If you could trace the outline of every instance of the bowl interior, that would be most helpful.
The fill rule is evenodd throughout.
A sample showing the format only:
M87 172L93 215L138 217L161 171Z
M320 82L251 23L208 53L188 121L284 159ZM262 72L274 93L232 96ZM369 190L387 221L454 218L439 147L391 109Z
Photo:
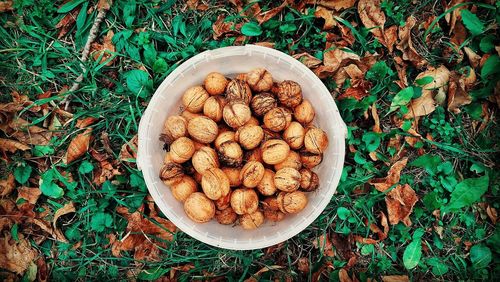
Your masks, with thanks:
M248 45L240 47L228 47L202 53L185 62L169 75L156 91L141 121L139 132L139 155L138 164L143 173L147 186L155 201L164 214L180 229L196 239L215 246L232 249L256 249L276 244L290 238L304 229L319 215L329 202L337 186L343 166L345 129L335 104L327 89L321 82L308 68L289 56L273 49ZM164 158L163 143L158 140L165 120L169 115L180 114L180 98L185 90L194 85L201 85L206 74L213 71L218 71L230 77L257 67L264 67L272 74L275 81L294 80L301 85L304 97L310 100L316 111L315 124L327 132L329 139L329 146L324 155L323 162L315 169L320 179L320 186L318 190L308 194L309 203L303 211L294 215L287 215L283 221L277 223L267 222L256 230L244 230L238 226L227 226L218 224L215 220L202 224L192 222L184 212L182 203L176 201L171 194L170 189L159 179L158 174Z

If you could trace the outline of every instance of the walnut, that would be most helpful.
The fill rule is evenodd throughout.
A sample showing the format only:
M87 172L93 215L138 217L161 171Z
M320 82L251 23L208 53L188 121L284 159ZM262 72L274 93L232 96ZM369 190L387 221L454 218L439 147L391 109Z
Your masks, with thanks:
M229 82L226 88L226 97L230 102L235 101L242 101L248 106L252 98L252 94L251 90L249 86L245 81L241 80L234 79Z
M310 127L306 132L304 139L304 144L306 151L313 153L319 154L323 153L326 149L328 145L328 137L326 133L322 130L318 128L314 127Z
M174 162L167 162L161 167L160 172L160 178L165 184L170 186L179 181L184 175L184 171L182 166L181 165Z
M223 110L223 118L227 125L233 128L237 128L242 126L250 120L251 116L251 111L249 107L240 101L231 102L226 105Z
M294 191L298 189L300 185L301 175L299 171L295 169L286 167L281 169L276 172L274 179L275 184L276 188L282 191L286 192L290 192Z
M228 83L228 81L223 74L216 72L210 72L206 77L204 81L204 85L207 92L211 95L218 95L223 94L225 90Z
M230 207L231 191L228 191L230 192L226 195L222 197L215 201L214 200L215 205L218 210L223 210L227 208L228 207Z
M285 215L279 208L279 206L278 201L276 197L268 197L262 202L264 217L269 220L276 222L280 221L284 219Z
M246 78L247 74L245 73L241 73L237 74L234 78L236 80L241 80L246 82Z
M222 197L226 196L230 191L230 187L229 180L225 173L219 168L212 167L205 170L205 171L202 175L202 179L201 184L203 191L208 198L212 200L217 200Z
M282 140L276 139L272 139L265 142L261 147L262 151L262 158L264 162L268 164L273 165L277 164L285 160L288 155L290 151L290 148L286 142Z
M298 153L294 151L290 151L288 155L285 160L275 165L274 166L275 170L277 171L283 168L288 167L293 168L297 170L300 170L302 166L301 158L300 157L299 153Z
M260 125L260 123L258 119L256 117L252 116L251 117L247 122L246 124L245 122L245 126L253 125L258 126Z
M214 144L216 149L219 150L220 150L221 143L222 144L228 141L235 141L235 132L231 131L224 131L226 132L219 133L219 134L215 140Z
M269 169L265 169L264 175L261 180L257 186L257 191L258 189L259 193L265 196L269 196L274 194L275 193L277 189L274 183L274 177L275 173L271 170Z
M284 195L282 197L278 196L278 200L280 203L280 208L281 206L283 212L288 213L297 213L303 210L307 205L308 201L307 197L304 192L300 191L293 191L295 192L287 193L280 193L280 195Z
M243 167L240 172L240 180L245 187L252 188L256 187L260 182L262 179L264 175L265 170L263 165L259 162L253 161L249 162L247 162Z
M304 167L310 169L311 169L318 165L322 162L322 154L317 154L308 152L304 150L303 149L300 153L301 161Z
M185 109L193 113L198 113L202 111L205 102L209 97L209 95L202 86L195 86L190 88L183 94L182 99L182 103Z
M215 217L217 221L221 224L228 225L235 223L238 217L238 216L230 206L228 206L228 207L222 210L217 210L215 214Z
M218 134L218 129L217 125L213 120L209 118L204 116L200 116L192 119L188 122L188 129L189 135L197 141L201 143L207 144L213 142Z
M263 130L260 126L256 125L245 125L237 129L235 136L235 141L240 143L243 148L247 150L250 150L255 148L259 146L264 136L264 134Z
M226 103L224 99L222 97L218 96L210 96L206 101L203 108L203 114L216 122L219 122L222 118L223 109Z
M304 99L301 104L294 108L294 116L297 121L304 125L310 124L309 123L313 120L315 116L315 112L313 107L311 103L308 100Z
M245 162L255 161L263 163L262 156L262 151L260 147L258 147L250 151L246 151L244 154L244 158Z
M222 170L225 173L229 180L231 188L232 187L238 187L241 185L240 174L241 169L236 167L237 168L231 167L223 167Z
M263 140L261 141L264 142L273 139L281 139L281 135L277 132L272 131L267 128L263 128L264 136Z
M202 223L210 221L215 215L215 207L214 203L201 192L195 192L188 197L184 203L184 209L189 218L195 222Z
M185 118L188 123L191 119L202 116L201 114L195 113L191 113L190 111L184 110L183 112L182 110L181 117Z
M236 167L241 165L243 158L243 152L240 146L237 142L233 141L226 141L220 145L220 147L218 151L218 156L221 162L226 165L232 167Z
M276 94L281 104L285 105L286 107L293 108L299 105L302 101L302 93L301 88L299 84L293 81L287 80L277 84L273 87L272 92Z
M258 210L254 212L247 214L243 214L240 218L240 225L241 225L243 229L249 230L258 228L259 226L263 224L264 220L264 216L262 212Z
M301 148L304 142L305 132L305 130L300 123L294 121L290 123L290 124L285 130L283 133L283 140L287 142L292 149L297 149Z
M277 132L281 131L285 129L290 125L292 118L291 112L290 111L286 109L281 107L277 107L267 112L264 116L263 121L265 126L272 131Z
M246 77L246 81L250 87L253 91L258 92L269 91L273 85L273 80L272 76L266 69L262 68L256 68L247 73Z
M195 151L195 146L192 140L186 137L181 137L177 139L170 145L170 155L173 161L177 163L183 163L191 159L191 158Z
M187 136L188 132L187 131L187 120L184 118L180 116L175 115L167 118L165 122L164 127L162 133L162 141L169 144L179 138Z
M171 190L172 194L176 200L180 201L181 202L185 202L188 197L193 193L197 192L197 184L195 180L191 177L186 175L182 177L181 177L180 181L171 186Z
M301 189L307 192L310 192L316 190L319 186L319 178L317 174L309 169L304 168L300 170L301 177L300 186Z
M266 93L261 93L253 97L251 103L251 108L254 114L258 116L262 116L264 115L272 109L277 107L277 102L273 94L265 92Z
M206 169L213 167L219 167L219 163L218 159L217 154L214 149L211 148L207 146L201 148L194 153L192 158L192 162L193 166L198 173L203 174Z
M248 213L254 213L258 208L258 203L259 205L258 197L256 193L253 189L235 189L231 195L231 206L236 213L240 215Z

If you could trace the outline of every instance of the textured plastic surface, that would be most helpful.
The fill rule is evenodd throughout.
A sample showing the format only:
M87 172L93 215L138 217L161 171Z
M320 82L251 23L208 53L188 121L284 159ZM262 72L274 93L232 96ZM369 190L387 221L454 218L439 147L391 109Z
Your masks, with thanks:
M159 208L179 229L198 240L217 247L239 250L245 250L262 248L282 242L294 236L303 230L316 219L328 204L336 189L342 172L344 161L346 127L329 92L322 82L304 65L288 55L273 49L251 45L227 47L200 53L179 66L167 77L155 92L140 122L139 131L138 166L142 171L149 191ZM158 177L164 156L163 145L159 138L165 120L169 115L180 113L180 98L184 91L191 86L203 83L204 78L209 72L218 71L230 76L248 71L257 67L264 67L271 73L276 81L293 80L301 85L304 97L310 100L316 111L315 123L328 133L329 144L322 163L315 169L320 179L320 188L316 191L308 194L309 203L305 209L296 215L287 215L283 221L277 223L267 222L258 229L249 231L237 226L220 225L214 220L204 224L196 224L185 215L182 203L176 201L171 194L170 190Z

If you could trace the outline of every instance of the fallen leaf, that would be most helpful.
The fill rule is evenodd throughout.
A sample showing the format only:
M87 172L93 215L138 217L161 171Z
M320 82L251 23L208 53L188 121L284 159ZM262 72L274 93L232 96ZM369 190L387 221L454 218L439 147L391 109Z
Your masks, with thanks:
M24 151L28 150L31 148L30 147L20 142L13 140L8 139L0 138L0 150L3 151L7 151L13 153L14 153L19 150Z
M456 72L451 72L448 88L448 101L447 110L456 113L460 112L460 107L471 103L473 98L469 95L469 91L475 83L476 79L475 73L473 68L468 67L462 68L462 74L460 75Z
M346 270L350 269L353 265L354 266L357 260L357 256L356 255L353 251L353 247L354 241L352 235L352 234L346 236L346 235L341 234L337 233L333 233L332 238L332 243L335 247L335 250L338 255L344 260L348 261L347 265L345 266Z
M108 155L103 153L98 152L93 149L90 149L90 153L94 159L95 159L99 162L99 166L97 168L94 172L94 177L93 181L96 185L100 185L107 180L111 180L115 175L122 175L118 168L118 161L114 160L110 161Z
M266 272L278 269L280 269L284 268L284 266L276 265L272 265L268 266L265 266L258 271L249 278L243 281L247 282L254 281L259 281L260 275Z
M464 50L468 58L470 63L473 68L477 68L479 65L481 58L481 57L470 48L468 47L464 47Z
M37 276L37 281L40 282L44 282L48 281L48 270L47 265L43 256L41 256L37 259L36 264L38 269Z
M416 23L416 19L412 16L408 17L404 26L398 28L398 38L399 40L396 45L396 48L402 52L403 52L402 59L410 62L418 68L421 68L428 63L419 54L413 46L411 30L412 30Z
M98 10L108 10L110 9L113 2L112 0L99 0L98 4L97 5Z
M298 261L297 266L298 270L304 273L308 273L310 270L309 263L309 259L305 257L301 257Z
M388 48L389 52L392 52L396 43L398 39L398 27L395 25L393 25L386 29L385 28L384 35L385 42L382 42L382 45L383 44Z
M460 23L460 18L461 18L460 14L461 10L465 9L467 7L465 6L459 6L461 7L456 7L452 12L445 15L445 19L448 24L449 24L450 28L449 33L451 34L455 29L455 25L457 22ZM455 6L464 2L466 1L464 0L452 0L445 6L445 10L447 10Z
M380 212L381 225L383 226L383 230L378 226L374 223L372 223L368 226L373 233L377 234L378 239L368 238L363 237L359 235L354 235L354 238L357 242L365 244L375 244L387 238L389 230L389 226L388 221L386 215L382 212ZM365 220L365 223L368 224L368 220Z
M306 52L302 53L293 55L293 58L297 59L299 61L309 68L314 68L321 64L322 62L322 61Z
M363 81L356 86L352 86L346 89L342 94L337 97L337 100L340 100L348 98L353 98L357 100L358 101L362 100L363 98L369 95L369 91L371 87L371 84L367 81Z
M32 248L30 243L21 233L17 241L11 238L10 234L3 234L6 237L0 238L0 254L2 254L0 257L0 267L9 271L14 272L21 275L26 271L32 262L38 254L36 250Z
M358 13L361 20L363 24L378 40L381 43L388 48L391 53L395 43L397 39L397 26L392 26L386 30L384 30L384 26L386 21L386 18L380 6L382 2L379 0L360 0L358 3Z
M317 18L322 18L324 21L323 28L321 29L326 30L332 29L332 28L337 25L337 21L334 18L334 16L338 16L339 14L331 10L325 8L321 6L317 6L314 15Z
M82 156L88 151L90 142L92 129L91 128L87 128L84 132L79 134L73 138L68 147L65 157L64 156L63 161L66 165L76 160Z
M86 128L91 125L95 123L98 119L94 117L85 117L87 118L79 119L77 120L76 125L77 128L82 129Z
M266 22L275 16L282 11L285 6L287 5L287 1L285 0L282 4L276 7L269 10L263 12L261 11L255 15L255 18L259 24L262 24ZM260 11L260 6L259 9Z
M427 115L431 113L435 110L437 104L443 104L446 100L446 95L448 88L448 84L450 77L450 71L444 66L437 67L439 68L430 67L425 71L419 74L416 78L416 81L425 77L431 77L432 81L428 83L421 85L422 89L422 93L421 97L412 100L408 105L408 113L404 115L404 119L408 119Z
M313 4L322 6L331 9L338 11L349 8L354 6L357 0L307 0L306 3L309 4Z
M383 276L381 277L383 282L410 282L410 281L407 275L392 275L390 276Z
M273 42L258 42L254 44L256 45L269 48L273 48L275 47L275 43Z
M13 137L23 144L36 145L44 146L49 144L52 137L53 137L53 133L44 128L33 125L29 122L21 118L16 118L10 122L6 131L8 135Z
M53 221L52 221L55 238L59 241L67 243L68 241L63 234L61 230L57 228L57 220L62 216L71 213L75 212L76 210L72 201L66 203L63 207L57 210L54 215Z
M382 131L380 127L380 121L377 110L376 105L374 102L371 107L371 111L372 117L374 121L374 125L372 131L374 132L381 133Z
M372 178L368 183L374 186L378 191L383 192L399 182L402 169L406 166L408 159L409 158L404 158L394 163L389 170L387 176L383 178Z
M323 251L323 255L328 256L326 257L331 257L335 256L335 253L332 247L333 247L331 242L328 236L322 235L321 235L313 241L313 246L317 249L319 249Z
M133 162L135 161L137 157L138 139L138 135L135 135L130 141L122 145L119 156L119 159L123 162Z
M20 199L24 199L30 203L31 204L35 205L42 192L39 188L22 187L18 187L20 188L17 188L18 196L16 202L19 202Z
M58 39L59 39L66 35L76 22L76 19L80 11L81 7L76 7L76 8L69 12L56 24L55 28L60 30L58 34Z
M109 30L107 34L103 39L103 43L102 44L95 42L91 44L91 54L96 62L101 57L100 61L101 65L103 63L114 56L114 54L113 54L116 50L114 44L113 46L112 39L115 33L111 30ZM106 62L106 66L110 66L113 64L114 58L107 63Z
M411 221L409 217L413 209L413 207L418 200L415 191L407 184L403 185L399 185L395 188L387 193L385 200L386 202L388 212L388 216L390 224L395 225L401 221L407 226L411 226Z
M349 277L347 270L344 268L343 268L339 270L339 281L342 282L350 282L354 281Z
M213 39L217 40L223 37L227 37L232 36L239 35L242 24L243 23L235 24L232 22L225 22L225 16L220 14L217 18L217 19L213 25L212 24L213 34Z
M15 179L12 173L10 173L7 177L6 179L0 179L0 196L3 197L8 195L14 190L15 186ZM1 142L1 138L0 141Z
M12 0L8 0L6 1L1 1L0 4L0 13L13 10L13 2Z
M486 209L487 214L494 225L495 223L496 225L498 215L496 209L488 205Z
M359 61L360 57L348 49L342 49L338 48L331 44L332 43L327 42L324 54L323 65L316 68L314 71L319 78L325 78L333 74L341 67L350 63L354 61Z

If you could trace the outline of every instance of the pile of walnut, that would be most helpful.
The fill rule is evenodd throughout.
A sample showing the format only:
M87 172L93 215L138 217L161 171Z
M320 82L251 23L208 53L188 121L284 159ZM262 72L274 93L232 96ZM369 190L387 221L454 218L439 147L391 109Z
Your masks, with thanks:
M302 97L301 85L293 81L274 82L271 74L263 68L257 68L232 80L219 73L213 72L207 75L203 86L195 86L187 89L182 98L184 110L181 114L168 117L164 126L162 138L169 146L160 175L161 180L170 187L173 195L177 200L183 202L185 211L189 218L198 223L210 221L214 216L220 224L233 224L239 219L240 225L245 229L253 229L259 227L265 220L280 221L288 214L297 213L304 209L308 201L305 193L317 189L319 182L318 175L310 170L322 161L322 154L328 146L328 137L324 131L312 125L315 113L311 103Z

